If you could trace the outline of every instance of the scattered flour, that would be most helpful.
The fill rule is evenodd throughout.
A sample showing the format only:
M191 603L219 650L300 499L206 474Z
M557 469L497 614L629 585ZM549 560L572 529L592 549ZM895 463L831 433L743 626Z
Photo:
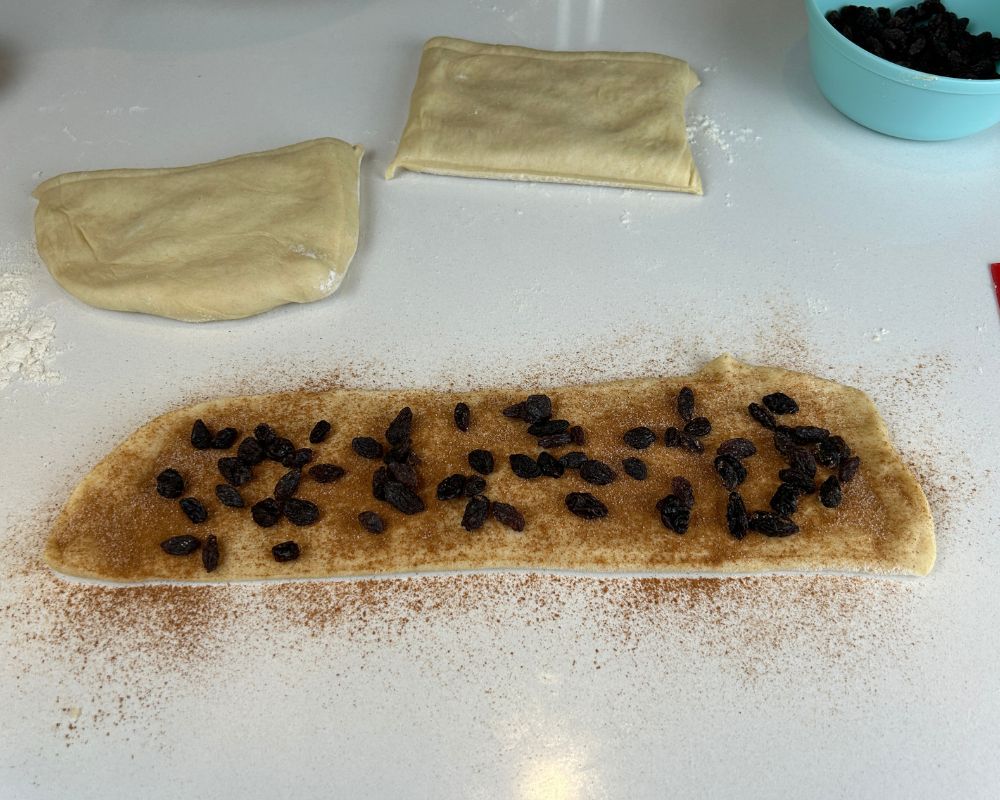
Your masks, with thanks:
M692 116L686 128L688 141L693 144L702 141L708 141L715 145L725 156L727 163L731 164L735 162L733 145L760 141L761 137L754 134L753 128L745 127L726 129L710 116L703 114L697 114Z
M0 247L0 391L16 380L33 383L56 383L62 378L50 367L54 356L55 320L30 306L32 283L30 269L37 265L37 255L30 244L17 243Z

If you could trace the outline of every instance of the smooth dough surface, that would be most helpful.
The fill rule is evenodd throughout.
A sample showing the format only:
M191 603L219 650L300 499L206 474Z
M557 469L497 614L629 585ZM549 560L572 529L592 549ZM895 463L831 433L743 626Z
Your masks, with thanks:
M555 449L555 455L579 448L612 466L619 476L607 486L590 486L572 469L560 478L521 479L511 472L508 454L540 452L525 423L503 417L501 410L529 393L509 388L456 394L424 390L378 392L340 389L213 400L165 414L138 430L99 463L74 490L52 529L45 556L54 569L67 574L125 582L164 579L190 581L291 578L497 568L559 569L590 572L735 573L786 570L927 574L935 559L934 527L925 496L893 448L873 403L862 391L807 375L770 367L753 367L722 355L693 376L645 379L548 389L556 416L584 426L586 444ZM802 532L783 539L752 533L739 542L729 535L724 514L728 495L711 466L718 444L736 435L752 439L759 453L745 461L749 475L740 489L749 509L767 509L782 463L766 430L748 417L746 405L777 389L793 395L802 409L791 424L819 425L841 434L863 462L859 474L844 487L841 507L825 509L813 494L802 498L795 518ZM233 425L245 436L264 420L297 445L313 447L316 463L335 463L347 471L338 482L320 484L305 474L296 495L318 505L321 517L310 527L297 527L285 519L266 529L254 524L248 506L270 495L285 467L267 460L254 468L255 478L240 489L248 507L239 510L221 505L213 491L222 481L215 463L236 450L194 450L189 442L192 423L200 417L214 430ZM407 405L414 411L412 436L425 511L408 516L372 497L372 475L383 462L363 459L350 448L353 437L367 435L380 438L400 408ZM479 447L493 451L497 469L485 477L487 497L517 506L527 523L519 534L491 519L474 533L460 526L466 500L437 501L434 487L452 473L471 474L466 454ZM713 423L702 455L663 446L663 429L680 422L674 401L679 388L694 388L697 412ZM662 526L655 506L678 474L691 481L696 499L688 532L679 536ZM222 555L218 570L207 574L197 556L166 556L158 543L177 534L217 535ZM182 473L186 495L201 499L209 515L205 523L192 525L176 501L158 496L155 476L168 467ZM588 490L609 508L608 517L587 522L566 511L565 495ZM621 434L639 424L655 430L659 442L640 452L625 446ZM302 546L299 560L276 564L269 548L290 539ZM649 478L640 482L624 475L621 459L638 455L648 464ZM378 536L362 530L357 515L364 510L378 511L388 525ZM458 401L469 404L472 422L467 433L457 430L452 414ZM323 417L334 426L321 444L308 444L309 430Z
M359 167L363 149L332 138L322 138L268 151L242 155L196 166L150 169L117 169L63 174L41 183L32 194L40 201L34 217L38 251L56 282L87 304L109 309L140 312L192 322L246 317L289 302L305 303L326 297L338 288L357 249L359 224Z
M703 193L687 139L684 115L684 99L700 82L686 62L660 54L625 52L550 52L514 46L484 44L438 36L425 44L407 121L398 150L386 173L391 179L399 169L470 177L559 182Z

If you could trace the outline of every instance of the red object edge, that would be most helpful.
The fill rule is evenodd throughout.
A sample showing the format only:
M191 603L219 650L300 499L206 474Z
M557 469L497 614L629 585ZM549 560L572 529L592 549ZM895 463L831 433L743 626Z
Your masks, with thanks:
M991 264L991 274L998 304L1000 307L1000 262Z

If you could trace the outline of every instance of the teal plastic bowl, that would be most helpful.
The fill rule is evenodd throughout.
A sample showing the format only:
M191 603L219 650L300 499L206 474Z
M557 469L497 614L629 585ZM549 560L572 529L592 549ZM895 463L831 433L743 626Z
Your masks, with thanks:
M910 140L943 140L959 138L978 132L1000 122L1000 79L988 80L959 79L932 75L899 66L866 51L842 36L824 17L827 12L848 4L850 0L805 0L809 21L809 40L811 67L817 84L830 103L849 118L875 131ZM970 19L970 32L977 33L987 30L1000 37L1000 0L944 0L948 10ZM886 3L893 10L919 1Z

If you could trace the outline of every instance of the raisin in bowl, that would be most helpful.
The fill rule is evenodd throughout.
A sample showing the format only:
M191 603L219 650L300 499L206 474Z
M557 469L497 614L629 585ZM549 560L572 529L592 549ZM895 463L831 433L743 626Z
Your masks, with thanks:
M938 76L894 63L855 44L837 30L826 18L828 12L841 9L846 3L842 0L805 0L809 21L809 42L812 71L820 89L834 107L853 120L870 129L903 139L933 141L960 138L986 129L1000 121L1000 79L973 79ZM947 9L970 20L968 30L973 34L989 31L1000 38L1000 0L946 0ZM919 0L885 4L892 10L916 4Z

